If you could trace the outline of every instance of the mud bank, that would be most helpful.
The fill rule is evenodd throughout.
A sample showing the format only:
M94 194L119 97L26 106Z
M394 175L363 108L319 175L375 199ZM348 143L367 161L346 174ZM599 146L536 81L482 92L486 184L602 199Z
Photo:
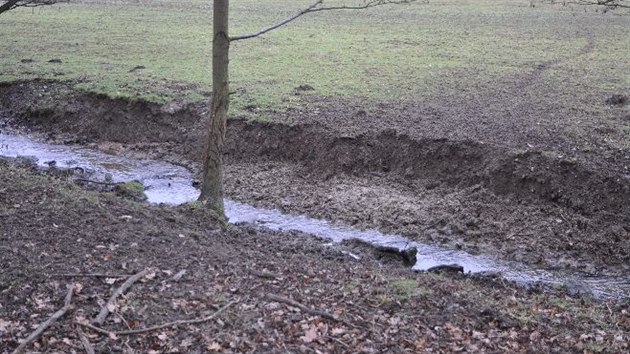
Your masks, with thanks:
M568 157L554 151L523 149L513 146L443 138L425 138L401 134L405 129L374 130L350 135L319 124L286 124L250 122L236 119L230 121L226 149L226 190L232 198L262 206L348 223L356 227L373 228L423 241L509 259L558 267L576 268L589 273L622 273L630 268L629 210L630 198L629 180L621 164L610 162L609 156L594 150L579 158ZM197 169L200 158L204 127L204 106L175 102L163 106L146 102L130 102L72 90L71 84L29 82L0 85L0 109L7 125L42 133L42 137L62 142L87 144L109 152L159 158Z

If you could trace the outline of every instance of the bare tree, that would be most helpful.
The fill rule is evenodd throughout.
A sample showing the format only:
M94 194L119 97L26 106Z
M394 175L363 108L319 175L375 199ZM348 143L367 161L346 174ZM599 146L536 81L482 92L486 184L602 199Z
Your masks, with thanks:
M215 211L220 215L224 216L223 187L223 152L225 137L227 114L229 106L229 47L231 41L255 38L287 24L308 13L336 10L354 10L365 9L388 4L408 4L418 0L356 0L353 5L345 5L336 0L334 5L327 6L327 0L317 0L311 5L276 23L252 33L230 37L228 30L229 0L214 0L213 15L213 51L212 78L213 92L212 105L209 115L208 130L204 148L204 155L203 180L201 193L199 200ZM423 0L426 4L429 0Z
M67 2L67 0L8 0L4 1L0 1L0 14L19 7L34 7L50 5L57 3L63 2Z

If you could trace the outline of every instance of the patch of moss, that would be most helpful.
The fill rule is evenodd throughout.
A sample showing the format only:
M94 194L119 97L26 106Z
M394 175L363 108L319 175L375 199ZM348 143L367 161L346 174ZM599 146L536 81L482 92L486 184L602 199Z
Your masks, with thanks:
M114 186L113 190L116 194L125 198L131 199L137 201L146 201L147 197L144 191L144 187L142 183L136 180L133 181L118 183Z

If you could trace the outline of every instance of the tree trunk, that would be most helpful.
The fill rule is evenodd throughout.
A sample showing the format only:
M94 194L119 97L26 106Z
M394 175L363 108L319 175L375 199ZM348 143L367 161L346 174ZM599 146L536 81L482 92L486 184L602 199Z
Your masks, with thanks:
M212 108L209 114L208 131L205 143L204 154L203 184L199 201L203 202L210 208L215 210L219 215L224 216L223 192L223 153L226 125L226 121L229 104L229 45L228 26L229 0L214 0L213 15L213 50L212 83L213 87Z

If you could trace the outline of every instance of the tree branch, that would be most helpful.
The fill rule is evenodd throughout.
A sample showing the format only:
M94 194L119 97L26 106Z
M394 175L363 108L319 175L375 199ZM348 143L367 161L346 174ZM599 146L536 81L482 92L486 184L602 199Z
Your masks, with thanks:
M8 0L3 2L5 3L0 6L0 14L18 7L36 7L41 6L52 5L61 2L68 2L68 0Z
M112 295L107 302L102 308L98 315L93 319L93 322L99 325L103 323L110 312L110 308L114 308L117 298L121 295L137 281L145 276L150 273L151 269L152 268L148 268L128 278Z
M323 11L338 10L354 10L365 9L378 6L390 4L409 4L418 0L363 0L363 5L347 6L333 6L325 7L324 4L325 0L318 0L308 7L276 23L252 33L235 36L229 38L230 41L234 41L258 37L264 34L287 24L308 13ZM428 3L428 0L424 0L424 3Z
M27 346L40 337L44 332L48 328L53 324L60 318L65 315L67 311L71 309L72 305L71 303L73 294L76 286L72 285L69 289L65 298L64 306L56 312L47 320L38 326L13 352L13 354L20 354L24 352Z
M576 0L570 1L564 1L560 2L564 5L569 4L577 5L596 6L600 6L604 7L609 10L617 9L619 8L630 9L630 3L625 0ZM542 2L556 3L560 1L554 0L547 0Z
M285 297L280 296L272 294L266 294L265 296L270 300L283 303L298 308L304 312L308 313L312 315L318 316L329 319L335 321L340 321L340 319L333 315L327 312L320 310L316 309L312 309L298 302Z
M0 14L4 12L8 11L16 7L19 0L8 0L10 1L6 1L4 4L0 5Z
M170 322L163 324L145 328L133 330L121 331L109 331L102 328L91 325L88 323L80 322L76 322L81 326L88 328L98 333L106 335L114 334L117 335L132 335L141 334L157 330L183 325L197 324L210 321L218 316L223 312L236 303L235 299L224 306L208 317L196 319L188 320L182 320Z

